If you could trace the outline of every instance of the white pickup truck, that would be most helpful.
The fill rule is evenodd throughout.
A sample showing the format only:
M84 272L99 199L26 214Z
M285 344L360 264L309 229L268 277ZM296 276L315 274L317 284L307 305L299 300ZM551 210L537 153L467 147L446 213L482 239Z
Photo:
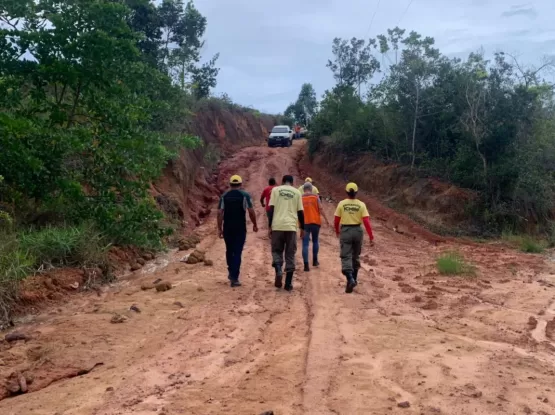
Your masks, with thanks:
M289 126L285 125L277 125L279 126L274 126L269 136L267 141L269 147L281 146L282 147L288 147L292 145L293 138L294 134L292 130Z

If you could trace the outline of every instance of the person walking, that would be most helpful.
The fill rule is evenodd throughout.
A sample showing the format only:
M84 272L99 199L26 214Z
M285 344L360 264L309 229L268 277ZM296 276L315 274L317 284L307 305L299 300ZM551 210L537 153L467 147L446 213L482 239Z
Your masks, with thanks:
M347 183L346 190L348 198L340 202L337 207L335 214L334 226L336 233L340 240L340 252L342 273L344 274L347 280L346 293L352 293L353 289L358 283L358 274L360 267L360 257L363 239L363 232L361 226L363 223L369 237L372 247L374 239L368 211L365 203L357 199L358 187L355 183Z
M269 204L271 193L273 188L276 187L276 181L273 177L269 179L269 184L263 191L260 198L260 202L263 208L264 206L265 208L267 217L269 222L269 218L270 204Z
M317 187L314 185L313 180L309 177L308 177L305 179L305 183L311 183L312 185L312 192L317 195L319 195L319 191ZM303 193L304 195L304 184L298 188L298 189L302 196Z
M301 128L299 124L296 124L295 129L295 137L296 139L300 139L301 137Z
M319 266L318 260L319 244L319 234L322 222L323 210L320 199L317 195L313 193L313 186L310 182L306 182L303 186L304 192L302 196L302 200L304 212L305 226L305 232L302 247L302 253L304 265L304 271L309 273L309 249L310 241L312 238L312 265L315 267Z
M293 187L293 177L290 175L285 175L282 180L282 185L274 188L271 193L270 202L270 211L269 216L270 230L269 230L271 241L273 265L275 269L275 287L281 288L283 273L282 269L284 261L283 257L285 252L285 269L286 273L285 288L288 292L292 290L292 282L295 269L295 256L297 248L297 228L300 227L300 237L304 238L305 234L304 215L303 206L300 192Z
M242 253L246 239L247 230L246 223L246 212L248 211L251 220L253 224L253 231L258 232L256 216L253 206L251 197L247 192L242 189L242 178L237 175L233 175L230 179L230 189L221 196L219 204L219 208L217 220L218 225L219 237L224 239L226 247L226 259L228 267L228 276L231 287L237 287L242 285L239 281Z

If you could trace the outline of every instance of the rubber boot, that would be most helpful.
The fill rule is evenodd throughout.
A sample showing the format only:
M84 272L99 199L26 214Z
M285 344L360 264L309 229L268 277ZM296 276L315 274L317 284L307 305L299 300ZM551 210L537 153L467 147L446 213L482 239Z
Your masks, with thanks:
M350 270L349 272L345 272L345 274L347 281L345 293L352 293L354 288L356 284L355 280L353 278L353 274Z
M309 264L310 263L304 263L304 272L308 272L310 271Z
M275 284L274 284L276 288L282 288L282 273L281 266L275 265L276 274L275 277Z
M285 290L290 291L292 291L293 287L292 285L293 275L293 271L290 271L286 273L285 288Z
M355 288L358 284L358 274L359 270L357 269L353 271L353 278L355 285L354 284Z

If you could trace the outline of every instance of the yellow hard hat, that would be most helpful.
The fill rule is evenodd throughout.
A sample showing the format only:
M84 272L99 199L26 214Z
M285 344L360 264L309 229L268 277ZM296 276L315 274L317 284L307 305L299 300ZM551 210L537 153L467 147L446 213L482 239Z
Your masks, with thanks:
M230 179L230 184L242 184L242 178L238 175L232 175Z
M309 177L308 176L305 180L305 182L307 182L312 183L312 179Z
M351 191L358 192L358 187L356 183L351 182L347 184L346 189L347 192Z

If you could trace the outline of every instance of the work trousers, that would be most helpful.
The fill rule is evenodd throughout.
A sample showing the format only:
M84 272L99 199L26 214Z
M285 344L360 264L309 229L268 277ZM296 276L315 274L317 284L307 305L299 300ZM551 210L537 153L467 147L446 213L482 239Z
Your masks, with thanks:
M239 277L242 258L242 253L246 239L246 231L232 232L224 233L224 240L226 247L226 257L228 268L228 278L232 281L238 281Z
M356 270L360 269L360 257L363 239L363 231L361 226L347 226L343 225L341 228L340 237L340 253L342 270L343 274L351 273Z
M296 231L272 231L272 238L271 243L273 264L278 270L282 269L284 261L284 253L285 255L285 271L290 272L295 271L295 256L297 248L297 235Z

